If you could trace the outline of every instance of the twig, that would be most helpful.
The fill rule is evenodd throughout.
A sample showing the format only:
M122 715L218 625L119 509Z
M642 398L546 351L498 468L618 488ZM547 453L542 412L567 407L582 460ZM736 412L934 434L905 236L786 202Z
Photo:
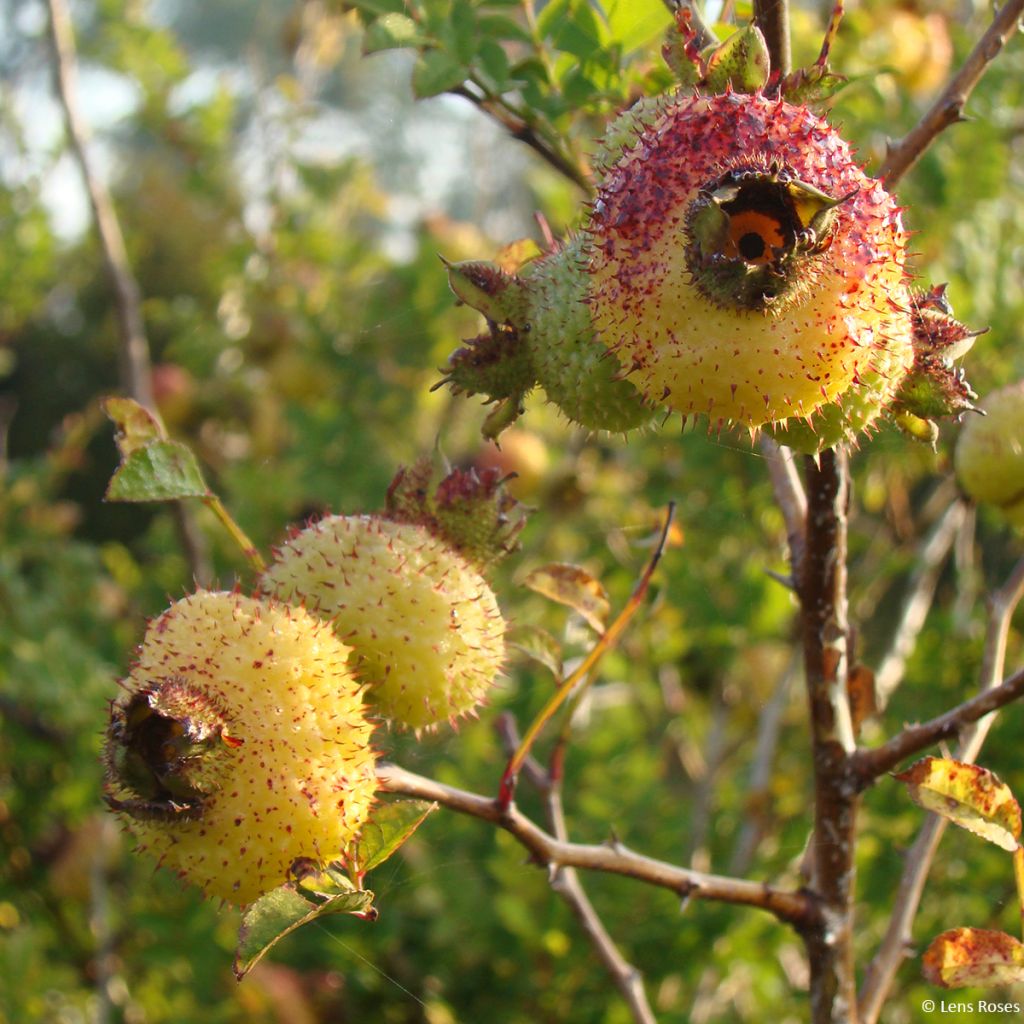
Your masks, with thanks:
M574 868L553 865L549 870L551 889L567 903L623 998L637 1024L656 1024L656 1020L648 1002L641 972L622 956L589 899ZM568 834L561 794L562 771L546 773L531 756L523 762L523 771L544 797L549 825L556 840L567 843ZM499 717L496 727L507 755L511 755L520 744L513 715L506 713Z
M906 759L941 741L957 735L986 715L1024 696L1024 670L1020 670L997 686L980 693L947 712L927 722L907 727L881 747L860 751L854 756L854 768L862 787L867 786Z
M103 181L92 166L88 150L89 130L78 104L77 59L72 21L66 0L47 0L50 14L49 24L55 63L57 88L66 123L69 143L82 174L99 236L104 262L114 291L116 312L120 331L121 376L128 394L150 410L154 408L149 350L141 313L141 292L129 264L123 236L110 195Z
M765 459L776 500L783 515L791 557L792 576L795 581L800 578L804 554L807 507L807 500L791 450L780 446L767 435L761 435L760 446Z
M378 784L384 791L434 801L454 811L478 818L505 829L543 866L564 866L605 872L633 878L654 886L668 889L680 896L754 907L769 912L781 921L803 928L814 924L818 918L817 902L806 892L783 890L766 884L695 871L654 859L632 851L619 843L588 845L560 841L526 817L512 803L504 809L493 799L449 786L415 774L392 764L378 764Z
M932 814L922 827L906 858L889 925L880 947L867 969L859 1000L860 1024L876 1024L900 963L907 956L913 924L933 858L947 823L945 819ZM997 687L1004 674L1007 641L1012 617L1024 594L1024 557L1016 565L1006 583L992 595L979 683L979 694L983 695ZM962 732L956 759L973 763L980 751L992 722L992 717L982 717Z
M875 681L876 708L880 711L884 709L903 678L907 661L912 653L933 601L943 565L965 520L967 507L961 500L954 500L936 523L920 549L898 622L888 649L877 670Z
M845 1024L855 1015L855 983L852 917L857 790L850 784L849 757L856 747L847 692L848 657L847 652L846 544L849 473L845 451L830 449L807 461L807 524L806 551L799 587L803 633L804 659L812 741L814 781L814 835L813 888L820 899L827 926L804 934L811 971L811 1018L814 1024Z
M1024 0L1009 0L996 14L992 23L940 95L914 128L899 141L890 145L879 174L890 188L910 169L934 140L946 127L965 119L963 112L968 98L988 66L998 55L1016 29L1024 8Z
M503 105L498 98L485 95L478 95L464 85L460 85L447 90L451 94L466 99L494 120L514 138L528 146L557 171L578 186L589 195L593 190L593 185L588 176L576 163L560 152L547 140L537 133L535 127Z
M58 97L63 111L69 143L83 179L99 237L104 263L113 292L119 331L120 378L124 392L158 417L153 395L150 351L143 320L141 292L130 265L120 224L108 188L92 166L88 149L89 129L78 103L77 58L73 25L67 0L48 0L49 27ZM189 510L179 501L173 503L175 519L192 575L197 582L206 583L213 577L202 536Z
M783 77L791 72L791 54L789 0L754 0L754 22L761 31L767 44L770 56L770 65L773 73Z

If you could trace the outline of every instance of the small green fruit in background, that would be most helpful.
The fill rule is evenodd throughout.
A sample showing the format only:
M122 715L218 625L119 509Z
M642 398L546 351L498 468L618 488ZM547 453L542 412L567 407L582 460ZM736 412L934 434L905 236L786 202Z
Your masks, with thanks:
M398 725L418 731L467 715L484 700L503 664L505 625L492 590L472 561L423 525L364 514L360 516L329 516L290 537L280 548L262 580L263 591L277 599L298 603L331 622L339 636L353 648L353 669L370 688L368 696L380 714Z
M247 904L288 880L290 866L301 857L322 864L338 858L368 817L376 790L375 755L361 687L349 667L349 650L325 624L299 607L229 593L200 591L177 602L149 625L131 673L122 683L124 692L112 705L105 750L107 800L145 850L209 895L234 904Z
M990 393L979 405L985 416L972 415L967 418L956 445L954 460L957 476L965 492L976 502L997 506L1014 525L1024 528L1024 380Z

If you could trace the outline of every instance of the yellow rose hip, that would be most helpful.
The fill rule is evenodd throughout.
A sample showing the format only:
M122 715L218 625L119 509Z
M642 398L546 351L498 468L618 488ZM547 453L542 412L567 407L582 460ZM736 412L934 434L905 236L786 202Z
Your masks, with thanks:
M349 649L326 624L300 608L232 593L200 591L178 602L149 625L131 673L122 683L124 693L112 705L105 755L107 766L106 797L144 849L210 896L244 905L287 880L290 866L300 856L322 864L338 858L366 820L375 792L375 755L360 685L349 668Z
M298 533L281 547L263 579L263 590L277 599L299 603L333 622L336 631L353 649L353 668L370 689L368 696L383 716L400 725L419 731L468 714L483 700L499 672L504 658L504 622L490 586L470 561L423 525L375 516L329 516Z

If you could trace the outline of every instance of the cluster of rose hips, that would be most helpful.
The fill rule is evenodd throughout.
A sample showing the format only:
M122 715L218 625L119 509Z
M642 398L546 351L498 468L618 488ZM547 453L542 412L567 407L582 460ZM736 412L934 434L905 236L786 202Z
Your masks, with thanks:
M208 894L245 905L287 880L291 866L301 857L322 865L337 860L369 818L376 788L373 727L382 720L419 733L473 712L497 678L505 656L505 624L483 568L506 551L522 522L495 473L452 472L428 498L429 465L423 464L395 479L385 515L327 516L288 537L259 581L257 595L200 591L179 601L150 623L120 698L113 704L107 738L107 799L143 847Z

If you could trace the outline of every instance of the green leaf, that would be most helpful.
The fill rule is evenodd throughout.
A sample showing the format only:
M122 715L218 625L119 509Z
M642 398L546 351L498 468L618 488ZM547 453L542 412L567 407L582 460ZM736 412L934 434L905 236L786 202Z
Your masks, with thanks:
M943 758L926 757L893 777L907 784L909 795L921 807L939 814L960 826L1011 852L1017 849L1022 826L1021 810L1010 789L991 772L976 765Z
M366 31L363 48L364 52L368 54L390 49L414 47L421 41L419 30L415 22L404 14L392 13L383 16L373 22Z
M363 827L355 845L354 861L360 872L365 873L379 866L397 851L413 834L429 814L437 808L436 803L419 800L395 800L380 804L376 807L370 819Z
M210 493L194 455L188 447L178 442L160 440L132 450L112 477L105 496L108 501L138 502L171 500L188 497L205 497Z
M486 39L480 44L479 53L479 60L484 71L498 89L503 89L508 81L509 75L509 63L507 55L503 47L492 39Z
M629 52L650 43L654 39L660 39L661 35L670 23L670 18L663 0L611 0L604 4L612 41L621 44L623 52Z
M482 15L477 20L477 30L481 36L525 43L532 43L532 37L529 32L521 23L510 17L503 15Z
M425 98L440 94L462 83L466 76L466 69L448 54L438 50L432 50L425 53L417 62L413 70L412 81L414 92L417 98Z
M241 980L280 939L309 922L331 914L366 914L372 910L373 894L370 890L354 890L321 899L310 892L304 892L295 882L288 882L266 894L245 908L240 929L234 964L235 977Z
M538 18L538 30L543 37L548 39L555 48L585 61L597 56L606 49L609 41L607 28L585 0L554 0L544 8Z
M147 409L132 399L117 397L108 397L101 402L104 413L115 425L115 441L122 459L127 458L136 450L153 441L166 439L166 434L156 417Z
M1004 932L964 927L948 930L935 938L923 956L923 977L929 982L947 989L971 986L986 988L1024 982L1024 944Z
M475 14L473 7L467 0L455 0L451 14L451 23L453 50L456 58L464 65L472 61L477 51L478 35Z
M531 572L523 581L523 585L550 599L570 607L581 615L599 634L603 634L610 607L607 594L601 582L579 566L562 563L551 563Z

